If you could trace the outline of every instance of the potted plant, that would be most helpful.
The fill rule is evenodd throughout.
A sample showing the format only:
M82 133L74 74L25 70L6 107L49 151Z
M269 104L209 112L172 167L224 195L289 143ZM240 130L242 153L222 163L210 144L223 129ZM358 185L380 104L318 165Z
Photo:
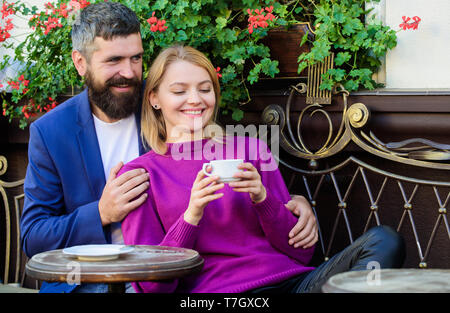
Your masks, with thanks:
M372 76L377 71L381 64L381 60L389 50L395 47L397 43L396 31L382 24L375 16L369 17L370 9L365 9L365 3L370 2L380 2L380 0L365 1L361 0L345 0L339 1L326 0L310 1L313 5L315 36L310 52L302 53L298 58L300 71L307 67L321 61L332 53L335 53L334 68L328 70L322 78L321 88L330 90L338 83L343 85L346 90L355 91L362 88L373 89L379 86L373 81Z

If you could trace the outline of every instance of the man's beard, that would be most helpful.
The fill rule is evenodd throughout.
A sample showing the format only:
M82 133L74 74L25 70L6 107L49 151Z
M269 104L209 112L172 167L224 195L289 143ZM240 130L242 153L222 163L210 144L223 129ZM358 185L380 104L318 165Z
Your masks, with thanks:
M88 94L90 102L95 105L105 113L111 119L117 120L125 118L136 112L137 109L141 102L141 98L142 82L137 78L129 79L122 77L113 77L109 79L102 85L96 83L91 71L88 70L85 77L85 82L88 88ZM111 87L115 86L117 87L126 85L133 87L132 92L127 92L117 95L112 92Z

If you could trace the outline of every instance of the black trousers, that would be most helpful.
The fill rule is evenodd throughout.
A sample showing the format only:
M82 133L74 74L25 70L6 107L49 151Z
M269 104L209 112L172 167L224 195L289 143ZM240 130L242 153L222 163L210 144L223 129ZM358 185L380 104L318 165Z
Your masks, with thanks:
M389 227L385 226L378 226L370 229L346 248L313 270L294 277L275 285L258 288L250 291L250 293L319 293L323 284L334 275L342 272L372 269L371 264L375 264L381 268L398 268L402 266L405 258L405 247L403 238L395 231Z

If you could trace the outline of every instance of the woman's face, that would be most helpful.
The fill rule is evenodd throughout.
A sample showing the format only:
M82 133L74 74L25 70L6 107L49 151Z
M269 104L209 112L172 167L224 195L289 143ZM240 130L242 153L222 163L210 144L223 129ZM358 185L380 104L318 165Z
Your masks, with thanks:
M168 66L157 91L151 93L150 98L152 106L157 105L162 112L165 121L167 134L167 142L177 142L188 141L200 138L201 132L213 115L216 99L212 81L210 76L206 69L183 60L180 60L173 63Z

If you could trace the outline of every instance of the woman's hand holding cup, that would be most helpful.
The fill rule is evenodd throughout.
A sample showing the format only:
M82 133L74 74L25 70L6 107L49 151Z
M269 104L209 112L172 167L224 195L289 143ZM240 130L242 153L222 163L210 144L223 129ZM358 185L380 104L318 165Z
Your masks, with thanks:
M221 198L225 194L221 193L214 193L224 187L224 183L217 183L220 177L215 175L206 177L205 173L201 169L197 175L192 187L190 201L187 209L184 214L184 220L189 223L197 226L203 216L204 210L207 204L214 200Z
M261 177L257 170L252 163L246 162L248 163L241 163L238 168L245 171L239 171L234 174L233 177L242 179L240 181L230 182L229 185L234 191L239 192L248 192L253 203L259 203L265 200L267 195L266 190L263 184L262 185Z

